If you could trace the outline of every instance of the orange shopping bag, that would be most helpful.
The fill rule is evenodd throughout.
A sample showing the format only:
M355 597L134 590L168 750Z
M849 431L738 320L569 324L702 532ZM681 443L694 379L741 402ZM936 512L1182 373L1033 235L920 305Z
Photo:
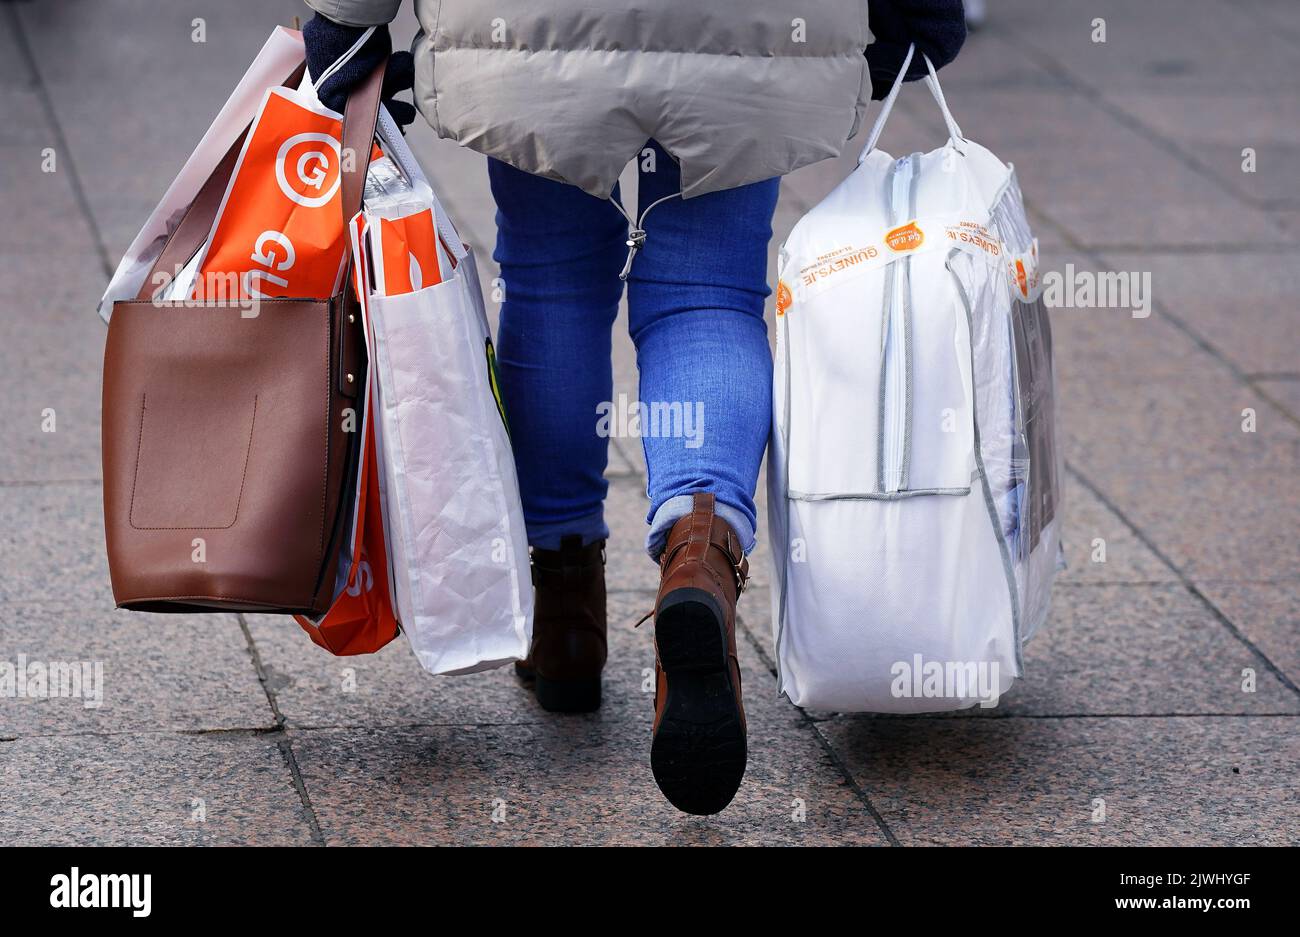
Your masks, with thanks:
M392 600L374 422L370 413L376 405L376 387L370 376L373 368L367 368L363 398L366 402L361 419L363 442L351 536L344 545L339 568L346 571L346 577L330 608L317 622L300 615L294 618L318 645L336 655L345 656L375 652L397 636L399 627ZM367 346L373 361L373 340L369 323L367 290L364 278L364 248L367 225L363 215L358 214L349 225L356 259L353 266L354 284L360 303Z
M199 267L193 297L226 300L279 297L325 297L334 293L347 247L341 208L341 161L361 157L341 151L342 116L321 106L309 92L277 87L268 89L242 148Z

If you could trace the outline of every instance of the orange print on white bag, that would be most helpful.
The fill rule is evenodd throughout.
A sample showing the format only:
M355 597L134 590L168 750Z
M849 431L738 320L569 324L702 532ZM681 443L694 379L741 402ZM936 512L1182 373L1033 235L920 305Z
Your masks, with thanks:
M379 260L376 289L381 295L392 296L413 292L442 282L443 277L441 272L432 209L426 209L412 215L396 219L379 218Z

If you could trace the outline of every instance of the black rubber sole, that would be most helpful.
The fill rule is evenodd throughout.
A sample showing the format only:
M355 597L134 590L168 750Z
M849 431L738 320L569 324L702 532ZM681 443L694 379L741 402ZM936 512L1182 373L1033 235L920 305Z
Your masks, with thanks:
M534 691L540 705L547 711L568 713L591 712L598 710L602 700L602 686L600 677L572 680L551 680L540 676L531 668L523 666L521 662L515 662L516 675L524 686Z
M740 785L747 763L746 735L729 668L725 627L722 613L712 595L700 589L677 589L665 596L655 620L655 636L660 665L666 673L667 693L663 715L651 746L651 765L656 782L664 796L680 811L701 816L718 813L730 803Z
M600 677L577 680L553 680L537 675L534 679L534 688L538 702L546 711L567 713L590 712L598 710L601 704L601 681Z

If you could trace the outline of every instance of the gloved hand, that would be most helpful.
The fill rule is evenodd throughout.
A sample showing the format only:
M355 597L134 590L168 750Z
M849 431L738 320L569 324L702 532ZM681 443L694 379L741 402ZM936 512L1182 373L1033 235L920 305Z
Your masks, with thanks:
M954 60L966 37L966 26L962 0L869 0L868 24L876 40L865 50L872 81L872 98L879 101L887 95L901 68L910 44L915 42L917 49L904 81L915 81L929 74L922 53L939 69Z
M388 26L380 26L350 60L329 77L317 91L321 102L331 109L342 112L349 92L363 80L392 48ZM328 68L356 42L364 32L364 28L338 24L318 13L303 27L308 71L313 80ZM414 78L413 58L409 50L390 54L382 89L382 101L397 124L404 129L417 115L413 104L393 99L395 94L413 88Z

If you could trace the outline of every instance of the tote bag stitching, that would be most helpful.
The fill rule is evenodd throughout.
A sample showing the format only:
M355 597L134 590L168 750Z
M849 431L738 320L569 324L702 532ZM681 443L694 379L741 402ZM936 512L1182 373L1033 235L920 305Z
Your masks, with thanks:
M232 528L237 521L247 477L247 470L255 424L258 401L258 395L254 395L253 412L241 477L241 483L236 503L234 515L228 524L200 526L187 525L179 526L147 526L137 525L134 520L134 501L139 472L147 394L142 395L141 413L138 433L135 471L133 477L129 516L131 527L138 530L219 530Z

